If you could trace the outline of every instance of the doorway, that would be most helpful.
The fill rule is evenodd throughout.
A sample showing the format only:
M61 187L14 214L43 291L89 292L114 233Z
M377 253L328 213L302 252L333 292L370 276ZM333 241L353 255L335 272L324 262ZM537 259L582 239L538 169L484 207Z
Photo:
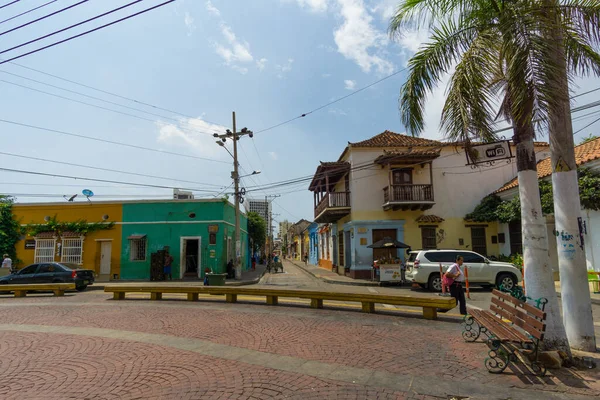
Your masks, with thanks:
M372 229L372 244L387 237L389 238L396 239L397 237L397 229ZM391 258L395 258L398 252L397 249L387 249L373 249L373 260L378 260Z
M471 227L472 250L480 255L487 256L487 244L485 232L485 227Z
M181 278L187 277L192 278L199 277L199 267L201 260L200 252L201 248L201 237L182 237L181 239L180 268Z
M103 275L110 275L111 269L111 262L112 242L108 241L103 241L99 243L101 247L100 274Z

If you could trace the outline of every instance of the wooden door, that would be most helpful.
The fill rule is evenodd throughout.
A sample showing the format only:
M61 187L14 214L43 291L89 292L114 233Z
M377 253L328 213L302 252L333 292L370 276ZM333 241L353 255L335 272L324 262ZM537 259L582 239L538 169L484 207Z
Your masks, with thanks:
M487 244L485 232L485 227L471 227L472 250L480 255L487 256Z
M112 242L108 241L102 241L101 244L101 251L100 270L100 274L105 275L109 275L111 271L111 262Z

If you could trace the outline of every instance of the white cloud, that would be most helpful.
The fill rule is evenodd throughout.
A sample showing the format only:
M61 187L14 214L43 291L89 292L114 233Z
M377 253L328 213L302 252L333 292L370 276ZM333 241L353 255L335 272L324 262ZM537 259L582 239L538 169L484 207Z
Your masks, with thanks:
M226 160L227 153L216 144L212 133L224 133L227 128L223 126L212 124L203 120L201 116L200 118L181 118L179 124L173 123L166 123L162 121L157 121L156 124L159 130L157 142L167 145L191 148L200 156L211 158Z
M389 74L393 72L394 66L391 62L382 57L385 48L389 43L386 34L380 31L374 26L372 17L366 7L363 0L337 0L343 20L343 24L334 31L334 39L340 53L345 57L355 62L364 72L369 73L373 68L379 75Z
M196 29L196 27L194 19L189 12L185 12L184 18L184 22L187 29L187 35L190 36L193 34Z
M245 41L239 40L229 25L228 25L221 18L219 26L225 41L221 43L213 42L213 45L217 54L224 60L225 64L229 66L233 69L243 74L248 73L248 68L240 65L241 64L253 62L254 59L250 51L250 45ZM206 4L206 9L211 13L220 18L221 14L219 10L209 1Z
M278 157L277 153L273 152L270 152L268 153L270 157L274 160L277 160L278 158Z
M300 7L305 8L307 8L314 12L323 12L327 10L328 6L328 0L296 0Z
M346 112L340 109L334 108L330 108L328 111L328 113L335 115L344 116L348 115Z
M215 16L220 17L221 15L220 11L214 6L210 0L208 0L206 3L206 7L207 11Z
M261 58L261 59L256 61L256 65L259 70L262 71L264 70L268 61L266 58Z
M331 77L331 74L327 73L323 73L322 76L323 78L327 78Z
M398 0L382 0L371 9L371 12L380 14L382 21L387 24L394 14L399 4Z
M283 78L285 73L286 73L292 70L292 65L295 59L289 58L286 63L282 65L278 64L275 67L278 72L277 75L278 78Z
M335 52L336 50L335 48L329 45L320 44L317 48L323 50L324 50L331 53L331 52Z
M345 88L348 90L354 90L356 86L356 81L352 80L344 80Z

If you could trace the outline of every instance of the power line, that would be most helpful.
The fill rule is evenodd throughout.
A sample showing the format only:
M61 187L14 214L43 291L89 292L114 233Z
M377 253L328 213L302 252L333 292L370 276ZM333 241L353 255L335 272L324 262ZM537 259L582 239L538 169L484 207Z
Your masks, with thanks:
M138 104L159 110L182 116L188 118L193 119L198 118L186 114L161 107L145 102L108 91L75 81L56 75L23 65L15 62L12 62L9 64L41 74L89 89L112 96ZM220 123L209 121L203 118L203 122L204 121L211 124L221 126L225 125Z
M139 108L132 107L98 97L93 96L80 92L72 90L52 84L27 77L2 70L0 70L0 73L4 73L13 76L47 86L85 97L95 100L122 107L143 113L170 120L180 123L181 121L175 118L170 117L146 111ZM34 90L49 95L56 96L55 94L44 92L33 88L6 81L2 81L4 82L25 88L30 90ZM212 134L208 132L192 130L199 133ZM78 101L70 98L64 98L70 101ZM96 107L95 105L84 103L83 104ZM111 111L115 110L109 109ZM224 126L219 124L218 124L220 126Z
M595 92L599 90L600 90L600 87L597 88L583 93L582 93L572 96L571 99L572 99Z
M50 17L56 15L85 3L90 0L83 0L79 2L71 5L62 9L41 17L34 20L8 30L0 33L0 36L7 34L40 21Z
M11 5L19 2L21 0L15 0L11 2L1 6L0 5L0 9L7 7Z
M575 135L580 132L594 124L599 121L600 121L600 118L597 119L580 129L575 132L574 131L574 136Z
M179 182L196 184L221 188L224 186L214 184L183 180L174 178L164 177L144 174L112 169L97 167L66 162L47 159L16 154L3 152L0 152L0 155L4 155L19 158L52 163L90 169L124 174L155 179L165 180Z
M155 120L124 112L106 107L89 103L83 101L52 93L13 82L1 79L0 78L0 82L1 82L33 91L55 97L77 103L96 108L108 111L127 116L146 121L156 123ZM213 133L186 128L179 126L178 129L189 132L194 133L198 133L210 135L212 136ZM161 117L169 119L172 119L172 118L160 116ZM86 95L82 94L82 96L91 97ZM1 73L6 71L0 71ZM66 89L62 90L70 91ZM98 100L105 101L100 99ZM114 103L118 105L120 104Z
M102 29L124 21L134 17L153 10L166 5L175 1L176 0L168 0L168 1L161 3L157 5L127 16L95 28L70 37L59 41L11 58L0 62L0 65L38 52L55 46L72 40Z
M370 84L337 99L320 106L307 112L283 122L277 124L261 130L255 132L256 134L268 131L284 125L296 120L307 116L311 114L321 110L354 95L395 76L407 70L407 68L404 68L378 80Z
M2 21L0 21L0 24L10 21L19 17L27 14L34 11L39 9L56 2L57 0L52 0L45 3L43 4L21 13L14 16L6 19Z
M148 187L166 189L178 189L196 191L201 192L206 191L202 189L157 185L136 183L119 181L102 179L74 176L57 174L38 172L40 171L30 171L17 169L3 168L0 167L0 171L19 173L33 175L61 178L91 181L109 183L122 184L143 187Z
M29 128L39 130L55 133L63 135L85 139L100 142L148 151L172 155L188 158L220 163L229 164L229 162L220 160L174 152L164 150L154 149L142 146L130 144L88 136L47 128L37 126L8 120L0 119L0 122Z
M39 41L71 29L103 17L131 6L143 1L145 0L136 0L132 2L117 8L96 16L59 30L31 40L10 48L0 51L0 55L6 53Z

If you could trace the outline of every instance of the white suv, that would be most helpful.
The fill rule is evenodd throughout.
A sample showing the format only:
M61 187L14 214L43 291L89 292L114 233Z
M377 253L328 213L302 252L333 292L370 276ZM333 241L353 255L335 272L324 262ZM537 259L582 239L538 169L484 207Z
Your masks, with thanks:
M457 256L461 255L464 259L464 266L468 267L468 271L469 285L473 284L483 286L503 285L506 289L511 289L522 280L522 275L519 269L512 264L503 262L491 261L477 253L471 251L457 250L421 250L409 252L409 257L406 263L406 279L410 282L418 283L421 287L426 288L432 291L441 291L440 263L444 272L456 261Z

